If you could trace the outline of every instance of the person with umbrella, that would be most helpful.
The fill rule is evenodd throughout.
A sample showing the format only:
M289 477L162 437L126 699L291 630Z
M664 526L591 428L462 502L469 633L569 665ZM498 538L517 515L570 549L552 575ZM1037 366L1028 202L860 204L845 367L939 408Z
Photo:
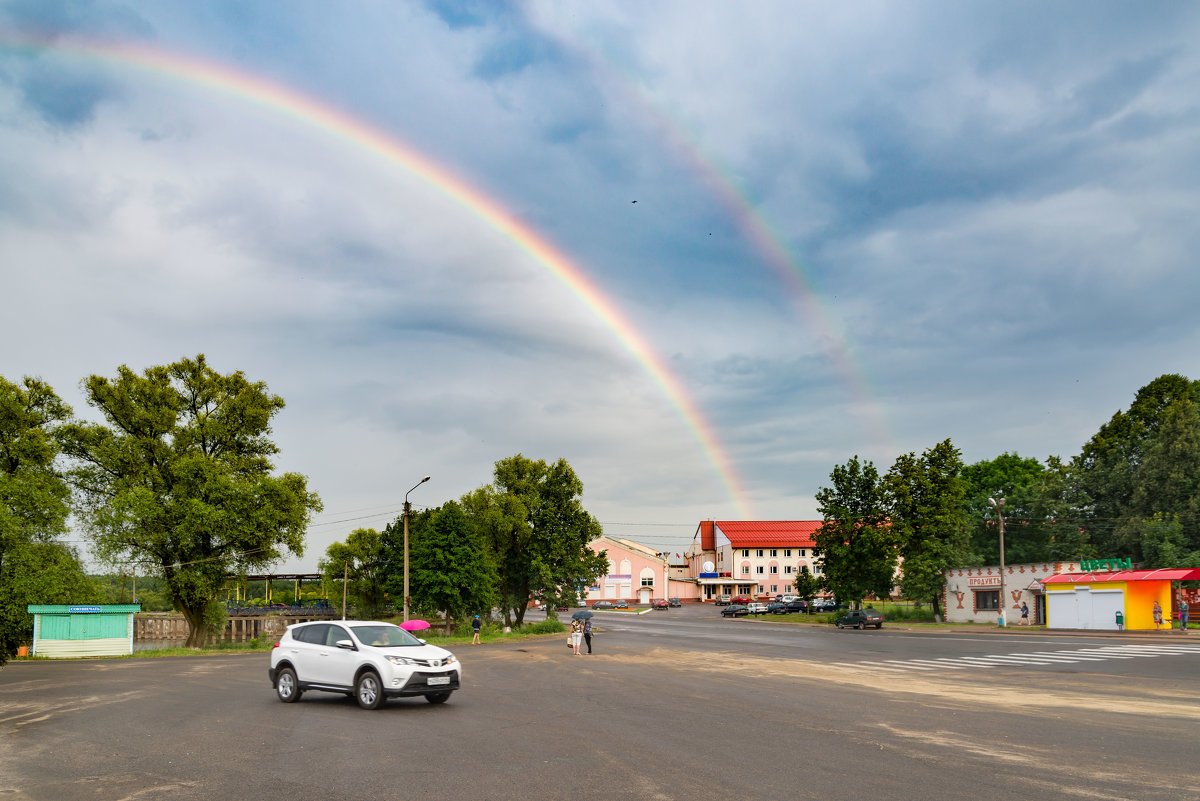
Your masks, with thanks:
M581 610L576 612L572 615L573 623L572 630L574 634L576 624L581 624L580 628L583 639L586 640L588 654L592 653L591 642L593 631L591 619L594 614L589 610ZM579 652L576 644L576 653Z
M581 655L581 646L583 630L583 622L580 618L576 617L572 619L571 634L571 642L573 651L573 655Z
M593 629L591 617L589 616L583 619L583 636L586 643L588 656L592 654L592 643Z

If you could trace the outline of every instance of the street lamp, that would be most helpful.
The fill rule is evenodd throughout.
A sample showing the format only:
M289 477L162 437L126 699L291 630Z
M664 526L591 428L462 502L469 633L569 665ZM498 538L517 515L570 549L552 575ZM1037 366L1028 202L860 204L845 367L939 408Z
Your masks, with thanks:
M1000 553L1000 582L999 615L999 625L1003 628L1006 624L1006 606L1004 572L1005 566L1004 522L1002 511L1006 500L1002 496L998 499L989 497L989 503L997 509Z
M403 508L404 565L403 608L403 621L409 621L409 520L411 507L408 498L409 494L422 484L430 480L430 476L426 475L406 493Z

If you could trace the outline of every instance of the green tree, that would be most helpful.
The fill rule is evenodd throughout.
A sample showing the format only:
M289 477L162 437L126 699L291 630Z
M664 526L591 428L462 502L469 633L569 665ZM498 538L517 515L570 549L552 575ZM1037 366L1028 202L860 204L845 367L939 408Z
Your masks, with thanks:
M1047 560L1051 531L1040 525L1035 508L1040 503L1045 469L1038 460L1006 452L993 459L980 461L962 468L961 474L964 484L963 508L970 541L971 557L965 562L979 565L999 563L999 543L994 514L988 498L1005 498L1006 542L1006 562L1013 563Z
M491 486L485 486L463 496L460 503L487 547L495 573L496 603L502 611L505 625L513 625L513 614L522 615L529 596L524 555L532 537L528 511L520 496L499 490Z
M26 605L94 601L94 590L88 582L74 551L58 541L67 529L70 489L56 466L60 450L56 434L72 412L43 381L27 377L18 385L0 377L0 666L32 639L32 617L27 614Z
M1163 424L1168 409L1178 400L1200 401L1200 384L1177 374L1162 375L1137 391L1129 410L1116 412L1085 445L1072 464L1081 496L1088 502L1077 511L1081 524L1088 532L1090 540L1100 552L1113 556L1140 557L1138 532L1127 525L1129 519L1144 517L1133 507L1138 473ZM1176 513L1177 509L1156 509L1157 512Z
M111 562L140 561L164 579L175 605L189 623L188 647L198 647L206 641L210 628L223 618L216 599L227 578L275 563L286 552L302 556L309 514L322 508L317 494L308 492L305 477L292 472L274 476L271 457L279 451L269 436L271 420L284 408L284 399L269 393L264 382L250 382L241 372L219 375L201 355L169 365L149 367L141 376L123 365L114 379L93 375L82 384L89 404L102 413L105 423L76 423L64 426L64 451L77 461L70 474L83 502L80 512L99 556Z
M1180 398L1170 403L1163 412L1160 427L1133 476L1133 489L1126 516L1117 530L1117 539L1136 557L1146 555L1141 552L1144 520L1155 516L1172 518L1178 522L1183 546L1188 550L1200 550L1200 406L1188 398Z
M882 599L890 595L898 557L899 536L888 520L887 493L872 462L860 463L857 455L844 465L835 466L830 476L833 486L819 490L815 496L824 521L814 538L826 586L840 600L859 605L868 593Z
M483 522L485 536L493 542L495 558L504 579L503 596L506 600L505 621L509 622L509 612L518 625L522 622L527 603L531 600L544 602L552 618L558 604L569 604L578 598L579 588L592 584L607 568L607 556L592 551L587 544L603 533L600 524L582 506L583 484L568 463L562 458L550 465L542 460L534 461L518 455L496 462L490 503L475 497L463 501L473 512L481 508L492 511L493 519Z
M475 528L458 503L450 501L435 511L410 554L411 578L410 582L415 608L425 615L443 611L446 634L453 631L454 623L474 614L489 613L496 599L496 575L484 537Z
M1176 516L1167 517L1161 514L1158 514L1140 521L1141 547L1143 554L1143 567L1149 569L1191 567L1200 567L1200 552L1189 549L1185 541L1182 526Z
M810 614L812 610L812 601L821 588L822 582L811 573L807 564L801 564L793 582L796 595L804 601Z
M382 538L378 532L370 528L359 528L348 534L345 542L335 542L327 547L326 557L318 563L318 568L323 574L325 582L330 586L339 586L346 581L345 592L360 618L375 618L384 607L387 599L386 583L388 579L387 568Z
M944 587L944 572L950 568L962 565L968 557L970 549L964 523L963 501L966 486L960 475L963 467L958 449L947 439L924 452L919 459L912 452L899 457L884 478L893 530L898 535L902 565L901 589L905 597L911 600L931 603L936 619L940 619L939 600Z

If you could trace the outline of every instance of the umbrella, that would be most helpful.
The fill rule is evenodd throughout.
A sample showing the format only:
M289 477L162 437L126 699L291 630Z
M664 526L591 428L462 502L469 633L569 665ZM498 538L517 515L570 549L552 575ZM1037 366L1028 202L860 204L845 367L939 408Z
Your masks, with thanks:
M430 628L430 624L426 621L418 619L412 619L404 622L400 624L400 628L410 631L422 630Z
M574 613L573 612L572 619L585 619L593 617L593 612L589 610L581 610Z

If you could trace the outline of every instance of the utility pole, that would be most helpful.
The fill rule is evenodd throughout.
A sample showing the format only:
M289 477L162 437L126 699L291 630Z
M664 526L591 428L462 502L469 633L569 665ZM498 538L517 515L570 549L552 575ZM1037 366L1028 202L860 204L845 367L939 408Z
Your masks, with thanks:
M1005 503L1005 498L996 499L989 497L989 503L997 509L999 537L1000 569L999 625L1002 627L1006 626L1006 610L1007 606L1005 588L1005 558L1004 521L1002 510Z
M409 521L411 505L408 499L409 494L422 484L430 480L430 476L426 475L406 493L403 508L403 540L404 563L403 568L404 572L403 589L403 619L406 623L409 619L409 588L410 584L409 567Z

